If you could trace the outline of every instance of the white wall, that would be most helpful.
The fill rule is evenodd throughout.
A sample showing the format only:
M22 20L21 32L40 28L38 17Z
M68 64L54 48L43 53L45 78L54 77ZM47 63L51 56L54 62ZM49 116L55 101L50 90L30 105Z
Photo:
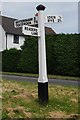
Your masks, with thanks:
M22 46L24 42L25 38L24 36L19 36L19 44L17 44L13 43L14 39L14 36L10 34L7 34L7 49L13 48L20 49L20 46Z
M6 41L5 32L1 25L0 26L0 51L4 51L2 50L6 49Z
M24 43L25 37L23 36L19 36L19 44L17 44L13 43L14 39L14 36L10 34L7 34L7 49L13 48L20 49L20 45L21 47ZM4 30L0 24L0 51L2 51L6 49L6 35Z

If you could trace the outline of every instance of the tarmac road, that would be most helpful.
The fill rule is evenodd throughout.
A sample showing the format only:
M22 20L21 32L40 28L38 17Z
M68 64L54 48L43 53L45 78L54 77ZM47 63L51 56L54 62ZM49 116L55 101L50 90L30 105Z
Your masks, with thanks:
M36 77L27 77L23 76L9 75L4 75L3 73L2 77L3 81L4 79L9 80L23 81L30 82L34 82L34 83L38 81L38 78ZM80 85L80 81L67 80L55 79L49 79L49 83L52 84L57 85L55 84L60 85L74 86L79 86ZM1 75L0 74L0 76L1 76Z

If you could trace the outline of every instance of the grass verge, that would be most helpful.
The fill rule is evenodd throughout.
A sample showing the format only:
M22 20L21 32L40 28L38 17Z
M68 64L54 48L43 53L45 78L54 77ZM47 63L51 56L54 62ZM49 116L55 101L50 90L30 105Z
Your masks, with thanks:
M54 75L48 75L48 78L54 79L58 79L69 80L80 80L80 77L76 77L66 76ZM34 77L38 77L38 74L34 74L22 73L9 72L0 72L0 74L15 75L22 76Z
M2 83L0 81L0 120L2 117Z
M38 103L38 98L37 83L22 82L18 82L14 81L2 80L4 81L1 81L3 85L3 98L2 96L3 104L2 116L3 120L5 118L76 118L74 117L78 118L79 113L78 102L78 88L76 87L71 87L56 85L49 85L49 102L48 104L43 106Z

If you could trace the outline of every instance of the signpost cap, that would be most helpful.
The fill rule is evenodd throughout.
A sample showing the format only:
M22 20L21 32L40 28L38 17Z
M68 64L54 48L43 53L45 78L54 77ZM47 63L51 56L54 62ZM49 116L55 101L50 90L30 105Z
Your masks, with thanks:
M39 11L42 10L44 11L46 7L40 4L41 5L39 5L35 8Z

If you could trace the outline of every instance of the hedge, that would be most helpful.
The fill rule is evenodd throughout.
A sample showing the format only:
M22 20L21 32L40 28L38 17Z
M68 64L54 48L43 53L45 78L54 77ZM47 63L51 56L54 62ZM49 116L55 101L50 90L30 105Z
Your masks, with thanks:
M16 49L12 49L8 50L4 50L2 53L2 71L11 72L18 72L19 70L17 66L19 62L21 54L21 51Z
M79 47L80 47L78 42L79 40L79 35L75 34L74 35L72 34L66 34L68 35L63 34L61 35L51 36L52 37L48 39L48 36L47 39L47 58L49 62L50 60L51 61L51 65L50 66L50 61L48 64L48 69L50 70L49 68L52 67L52 71L48 73L53 74L53 73L56 74L65 75L74 76L78 76L80 75L79 72L79 68L78 63L79 65L78 51ZM50 52L49 52L51 49L51 54L50 56ZM50 59L51 55L52 56L52 58ZM50 46L50 50L48 48ZM50 43L51 45L49 45Z
M36 73L34 74L38 73L38 52L37 54L38 50L37 52L38 47L37 42L37 38L33 37L27 37L25 42L23 46L20 48L22 48L22 52L20 60L18 67L20 69L21 69L22 72L32 73Z
M80 56L79 58L80 52L80 42L79 38L80 34L60 34L56 35L50 35L46 36L46 44L47 62L47 66L48 74L64 75L73 76L80 76L79 68L80 66ZM32 73L38 73L38 41L36 37L29 37L27 36L23 46L21 46L22 51L14 50L10 50L4 51L2 57L3 55L3 67L2 65L3 71L14 71Z

